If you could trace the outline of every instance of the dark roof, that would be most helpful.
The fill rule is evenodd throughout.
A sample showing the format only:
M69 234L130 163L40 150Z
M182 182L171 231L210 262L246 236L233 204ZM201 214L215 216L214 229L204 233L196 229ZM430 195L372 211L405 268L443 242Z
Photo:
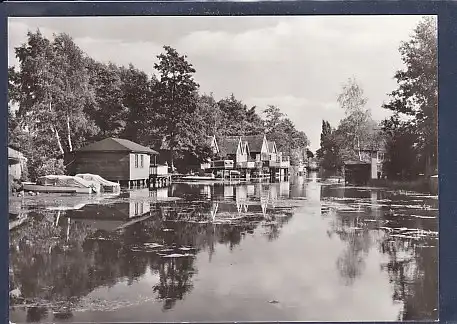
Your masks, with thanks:
M248 142L249 149L251 153L259 153L261 152L264 136L265 135L252 135L248 136L242 136L242 140Z
M238 148L240 137L236 136L227 136L225 137L221 137L221 138L217 140L219 149L219 152L223 155L227 155L236 154L236 152Z
M106 138L106 139L96 142L76 150L78 152L133 152L142 153L157 154L159 153L149 148L133 142L125 139L113 138Z

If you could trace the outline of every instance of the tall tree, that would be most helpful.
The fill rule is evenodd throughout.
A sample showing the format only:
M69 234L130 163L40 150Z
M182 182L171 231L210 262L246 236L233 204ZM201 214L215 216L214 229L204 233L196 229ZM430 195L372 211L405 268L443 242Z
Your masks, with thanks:
M87 61L83 52L74 42L72 38L67 34L63 33L55 36L52 44L54 53L54 59L51 63L52 71L55 75L52 86L53 90L52 98L53 102L51 103L54 107L58 120L58 128L65 134L66 150L72 151L74 147L72 139L75 132L79 131L81 136L86 131L92 131L92 128L88 128L88 122L84 110L86 106L94 104L94 94L89 83L90 77L88 72Z
M123 67L119 70L122 83L123 99L123 106L127 109L126 124L123 137L140 143L147 146L154 146L153 144L159 137L160 121L158 115L158 105L155 99L153 90L157 81L154 75L151 79L145 72L139 70L130 64L128 68Z
M264 110L265 118L265 124L266 132L268 133L273 131L279 124L284 116L284 115L277 106L272 105L268 105L268 107Z
M362 140L366 131L366 125L371 119L369 111L365 107L367 99L364 95L363 90L354 78L350 78L342 87L342 91L338 96L337 100L341 108L344 109L346 117L342 124L344 123L345 127L345 142L352 146L351 150L355 149L360 160L361 158Z
M248 119L248 109L246 105L241 101L236 98L234 94L231 94L230 96L219 101L218 105L223 117L223 127L221 131L223 135L246 135L250 132Z
M323 169L327 171L337 171L341 167L340 146L338 142L335 130L333 129L328 121L322 120L322 128L320 142L320 148L316 151L317 158L318 158Z
M401 43L399 50L406 69L397 71L394 77L399 87L390 94L391 98L390 102L384 105L384 108L391 110L397 113L401 116L409 117L409 124L414 128L417 135L415 143L419 149L419 154L422 155L425 161L424 173L429 174L437 171L437 116L438 102L437 57L437 29L436 18L432 17L426 17L417 26L410 40Z
M120 69L112 63L108 64L93 61L91 65L91 74L92 72L91 82L94 88L96 96L96 102L91 111L91 115L100 130L99 136L102 138L109 137L118 137L125 132L128 110L124 103L123 81L121 79Z
M412 180L423 168L421 159L417 159L420 154L419 149L416 144L417 139L417 135L415 131L415 127L411 124L400 120L398 114L395 114L382 122L385 130L386 140L386 153L384 165L384 170L388 177L392 179L405 180Z
M220 109L218 104L212 94L207 95L205 94L200 96L198 102L198 115L200 115L205 125L204 126L207 132L207 136L220 135L222 128L224 124L222 111Z
M164 46L165 52L157 56L159 62L154 64L154 68L159 72L159 79L156 85L158 100L161 110L161 116L164 138L164 144L170 149L172 158L172 166L174 158L180 156L185 151L192 151L201 140L199 132L196 132L195 123L195 112L197 108L197 92L199 85L195 82L194 77L195 69L187 60L187 56L181 55L173 48L169 46Z

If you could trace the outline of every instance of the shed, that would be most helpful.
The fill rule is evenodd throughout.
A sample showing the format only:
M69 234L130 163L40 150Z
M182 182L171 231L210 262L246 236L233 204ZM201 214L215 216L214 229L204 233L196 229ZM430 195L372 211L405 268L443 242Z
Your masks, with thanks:
M21 178L25 168L27 159L26 159L22 153L10 147L8 147L8 174L14 179L19 179Z
M371 175L371 163L360 161L346 161L344 164L344 174L345 182L349 184L359 185L363 185L367 184L370 179Z
M150 148L141 145L125 139L113 138L106 138L106 139L96 142L76 150L73 153L72 172L79 174L84 173L96 174L107 180L121 183L121 185L140 184L144 185L149 178L151 165L155 165L158 153Z

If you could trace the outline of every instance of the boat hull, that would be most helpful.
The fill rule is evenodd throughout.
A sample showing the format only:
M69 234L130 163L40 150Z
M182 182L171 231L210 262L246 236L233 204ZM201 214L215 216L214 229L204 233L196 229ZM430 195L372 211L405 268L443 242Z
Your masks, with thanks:
M23 187L24 191L28 191L46 193L81 193L88 194L93 193L93 189L91 188L66 187L55 186L47 185L27 184L23 184Z

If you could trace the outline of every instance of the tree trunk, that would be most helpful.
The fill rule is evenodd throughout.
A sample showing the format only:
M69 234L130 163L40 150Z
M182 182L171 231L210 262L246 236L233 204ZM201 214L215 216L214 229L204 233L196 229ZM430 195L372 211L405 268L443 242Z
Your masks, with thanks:
M53 131L56 137L59 149L62 155L64 154L64 151L59 134L57 128L55 127L51 124L50 126L52 131ZM52 111L52 105L50 101L49 105L49 109L51 113Z
M360 140L358 136L357 139L357 147L358 151L359 161L362 161L361 151L360 144Z
M74 151L73 150L71 138L71 133L70 122L70 118L68 114L67 116L67 138L70 152Z

